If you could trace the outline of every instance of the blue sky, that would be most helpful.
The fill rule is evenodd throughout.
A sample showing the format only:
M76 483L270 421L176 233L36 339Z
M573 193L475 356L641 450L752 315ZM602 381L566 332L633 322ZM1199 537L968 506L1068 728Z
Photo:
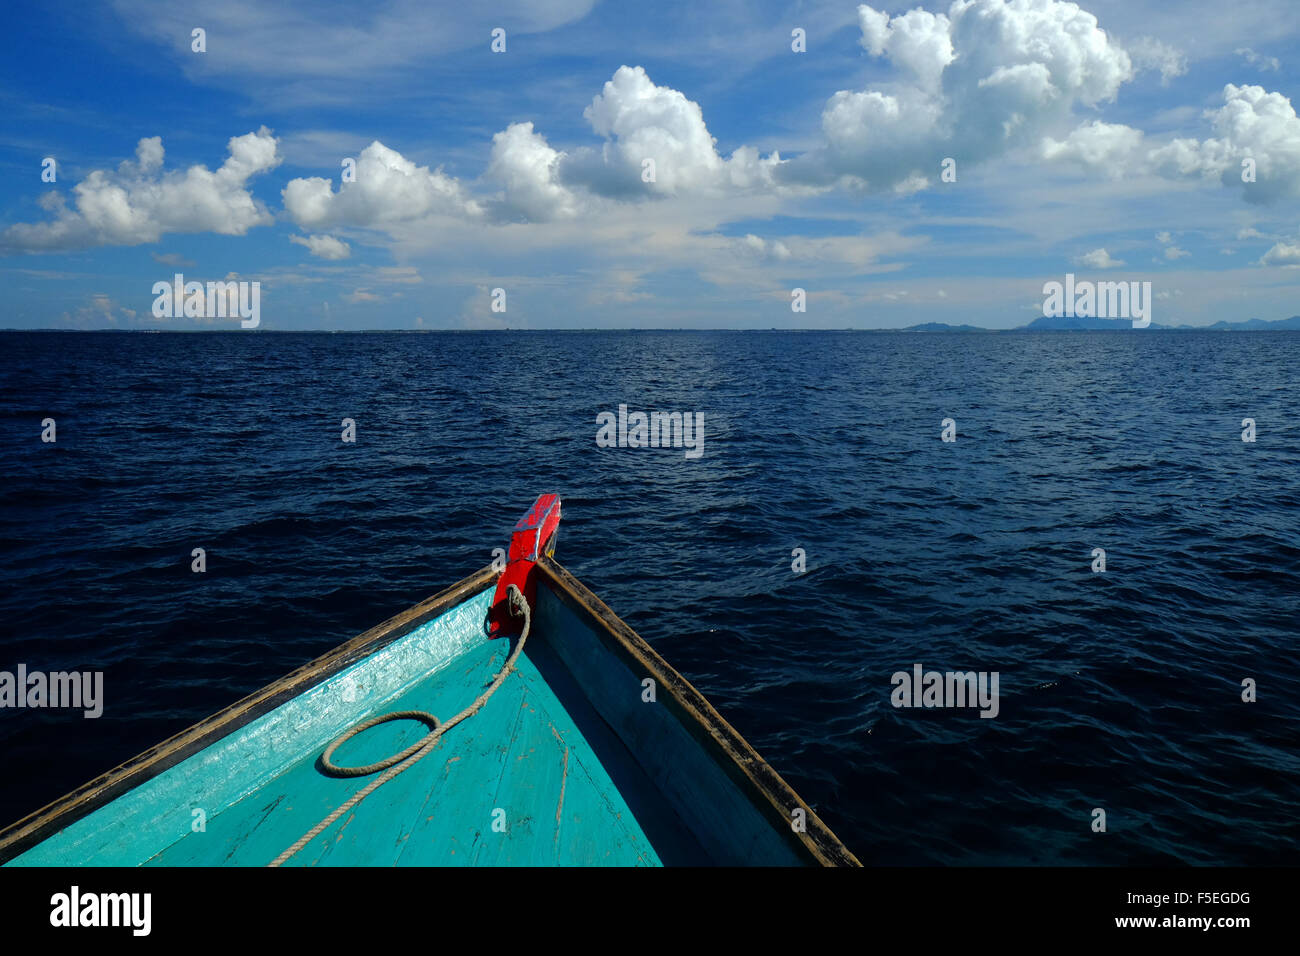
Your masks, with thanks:
M1234 4L969 0L922 7L844 3L630 3L540 0L495 4L120 1L94 8L59 2L10 10L0 86L0 265L8 295L1 327L235 329L237 320L152 317L156 281L259 281L262 329L700 327L892 328L930 321L1013 328L1041 314L1043 284L1073 272L1079 279L1151 281L1158 325L1300 314L1300 123L1293 106L1300 21L1290 0ZM806 290L806 312L791 311L792 289ZM56 182L42 181L44 158L55 158ZM505 52L491 50L495 28L505 30ZM345 158L355 162L355 182L341 182ZM205 52L193 51L193 29L205 30ZM491 310L496 288L505 290L505 312ZM793 30L803 30L805 52L794 52Z

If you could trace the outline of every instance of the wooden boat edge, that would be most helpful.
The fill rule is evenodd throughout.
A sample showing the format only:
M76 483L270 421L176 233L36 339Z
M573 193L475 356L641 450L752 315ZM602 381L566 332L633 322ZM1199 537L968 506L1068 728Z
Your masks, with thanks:
M733 779L748 791L773 824L799 841L812 860L824 866L861 866L860 862L757 751L719 714L709 701L593 592L551 556L541 556L536 566L553 592L593 628L619 654L633 661L658 684L659 700L674 707L683 724L723 767L734 768ZM797 833L791 826L791 810L797 807L806 811L805 830Z
M71 824L367 656L392 643L430 619L492 587L499 575L490 565L339 646L246 697L104 773L0 831L0 866ZM590 590L553 558L544 557L535 565L557 597L580 615L612 650L657 680L664 703L673 708L683 724L771 821L801 845L808 858L825 866L861 866L858 860L783 779L713 707L708 700ZM806 810L805 831L796 833L790 826L790 812L795 806Z
M0 866L72 823L200 751L363 658L392 643L431 618L471 598L494 584L498 574L490 565L353 638L268 685L104 773L0 831Z

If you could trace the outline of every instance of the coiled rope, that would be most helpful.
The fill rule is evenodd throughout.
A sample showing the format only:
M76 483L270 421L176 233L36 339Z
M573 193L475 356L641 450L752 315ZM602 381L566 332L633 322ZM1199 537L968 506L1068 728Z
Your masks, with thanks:
M530 607L516 584L508 587L508 604L514 616L523 618L522 632L516 645L490 686L469 706L444 723L431 713L415 710L394 712L369 719L350 729L331 743L320 759L326 773L339 777L366 776L381 770L385 772L344 802L268 865L277 868L291 858L338 819L383 785L414 765L434 749L443 734L478 711L497 690L512 671L529 634L531 620ZM346 767L335 765L331 758L338 747L361 732L383 723L400 719L411 719L421 721L430 727L430 732L410 747L381 761L360 767Z

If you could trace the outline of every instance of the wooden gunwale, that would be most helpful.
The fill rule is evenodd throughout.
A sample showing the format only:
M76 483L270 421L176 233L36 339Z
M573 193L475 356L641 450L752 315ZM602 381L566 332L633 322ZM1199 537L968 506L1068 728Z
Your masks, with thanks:
M489 565L459 582L366 631L280 679L125 762L0 831L0 864L4 864L72 823L241 728L261 716L412 631L426 621L458 605L493 585L498 575Z
M0 865L7 862L81 818L149 780L417 628L425 622L493 586L499 575L490 565L361 634L267 686L134 757L0 831ZM657 682L661 699L779 832L812 860L826 866L861 866L856 858L766 761L721 717L708 701L589 589L552 558L543 556L535 565L557 597L578 614L616 655ZM791 811L798 806L806 811L806 832L791 830Z

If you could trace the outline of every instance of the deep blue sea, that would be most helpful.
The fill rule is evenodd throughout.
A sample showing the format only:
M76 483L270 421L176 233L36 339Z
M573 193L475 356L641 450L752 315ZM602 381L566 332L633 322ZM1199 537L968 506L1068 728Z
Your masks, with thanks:
M0 710L0 824L8 823L485 565L539 491L557 491L565 502L558 557L712 701L866 864L1296 864L1300 852L1300 333L509 332L401 334L152 334L0 332L0 669L104 670L105 715L91 721L72 711ZM1001 710L893 708L891 674L924 669L998 672ZM705 450L597 447L598 413L628 409L702 413ZM207 573L190 572L193 548L207 549ZM41 420L55 418L57 442L41 442ZM356 443L340 441L342 418L356 421ZM1242 442L1242 419L1256 420L1257 441ZM955 420L957 441L941 441L942 419ZM1092 572L1094 547L1106 550L1106 572ZM793 549L805 549L807 572L792 571ZM1257 702L1242 701L1244 679L1256 681ZM1106 810L1106 832L1093 832L1094 808Z

